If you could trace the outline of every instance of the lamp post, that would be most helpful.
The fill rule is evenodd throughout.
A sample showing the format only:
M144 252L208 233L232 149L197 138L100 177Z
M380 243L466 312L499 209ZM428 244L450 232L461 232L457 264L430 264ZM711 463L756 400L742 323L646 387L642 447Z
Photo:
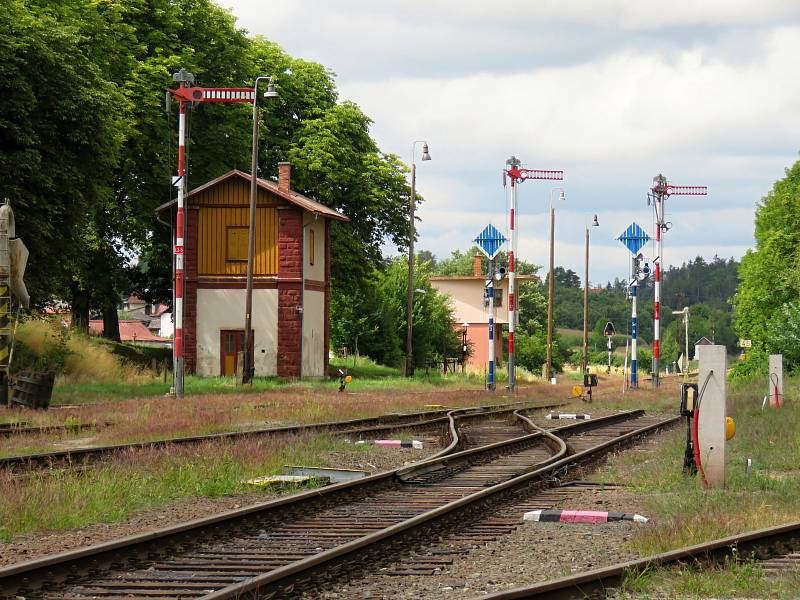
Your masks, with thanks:
M553 204L553 193L559 191L559 200L563 201L566 200L564 188L553 188L550 192L550 255L548 289L547 331L546 365L545 372L545 376L548 382L552 381L552 356L553 334L554 288L554 228L555 214Z
M409 207L409 240L407 300L407 329L406 352L406 377L413 376L413 345L412 341L413 319L414 270L414 248L415 228L416 176L415 153L417 144L422 143L422 162L431 160L427 141L421 140L415 140L412 145L411 191Z
M682 367L683 373L684 383L688 383L688 364L689 360L688 355L689 350L688 337L688 330L689 308L685 307L680 311L671 311L674 316L683 315L684 319L685 337L685 344L684 359Z
M583 340L582 373L588 372L588 307L589 273L589 227L587 223L585 227L585 265L584 288L583 323ZM593 220L592 226L599 227L598 217L595 213Z
M258 87L260 81L265 80L269 82L267 90L264 94L264 98L274 98L278 95L275 89L271 76L259 76L255 80L253 88L253 110L252 117L253 121L252 138L250 203L250 212L248 238L248 252L246 278L246 299L244 345L243 355L244 359L242 383L251 383L254 376L254 358L252 350L252 307L253 273L255 246L255 237L257 190L258 147L259 129L259 118L257 109Z

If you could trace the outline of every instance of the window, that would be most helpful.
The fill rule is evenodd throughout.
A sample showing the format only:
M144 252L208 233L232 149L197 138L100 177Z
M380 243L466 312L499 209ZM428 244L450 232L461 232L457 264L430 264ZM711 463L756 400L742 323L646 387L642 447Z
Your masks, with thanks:
M308 245L309 265L313 267L315 260L315 230L310 228L308 232Z
M227 237L227 246L226 261L247 261L248 251L248 228L239 226L229 226L226 231Z
M494 307L502 307L503 303L503 290L499 288L495 287L494 290Z

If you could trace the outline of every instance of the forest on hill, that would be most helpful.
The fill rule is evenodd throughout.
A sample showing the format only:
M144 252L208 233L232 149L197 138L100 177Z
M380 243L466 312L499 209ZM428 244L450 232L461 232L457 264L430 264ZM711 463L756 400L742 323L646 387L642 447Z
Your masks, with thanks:
M671 266L663 273L662 352L666 364L676 361L684 345L684 330L681 317L672 316L672 311L690 307L689 340L690 346L702 336L728 347L730 353L735 353L738 338L732 327L731 300L737 287L739 262L715 257L710 262L699 256L680 266ZM544 361L547 299L547 275L542 276L542 268L519 260L523 264L522 272L540 275L540 280L523 283L520 287L520 342L529 352L523 352L522 363L533 370ZM589 305L590 350L598 352L597 359L605 360L603 330L607 322L612 321L618 335L614 343L624 343L622 336L629 334L631 307L625 283L618 279L603 286L590 288ZM570 269L554 268L554 326L560 329L583 330L583 284L578 274ZM435 275L468 275L472 273L473 257L478 250L474 247L464 252L456 249L448 258L439 259L429 252L420 252L419 257ZM653 332L653 281L647 281L640 287L638 308L639 322L639 338L647 345L651 344ZM556 336L555 354L559 363L576 360L575 349L579 340ZM501 254L497 260L502 264L506 257ZM645 350L642 363L646 364L647 354Z

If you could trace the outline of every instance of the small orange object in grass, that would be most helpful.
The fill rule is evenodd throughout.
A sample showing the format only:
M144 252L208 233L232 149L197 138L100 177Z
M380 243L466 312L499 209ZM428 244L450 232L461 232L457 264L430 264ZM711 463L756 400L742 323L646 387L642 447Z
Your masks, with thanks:
M736 424L733 418L730 417L726 417L726 440L730 440L735 436L736 430Z

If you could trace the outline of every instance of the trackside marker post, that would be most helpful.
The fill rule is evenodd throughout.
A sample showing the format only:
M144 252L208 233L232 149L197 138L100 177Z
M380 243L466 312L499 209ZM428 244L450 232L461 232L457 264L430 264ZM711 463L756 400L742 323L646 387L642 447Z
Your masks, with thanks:
M517 209L517 184L529 179L558 180L563 180L563 171L557 170L540 170L521 168L521 161L512 155L506 162L506 169L504 169L504 186L507 177L511 182L511 199L509 221L509 239L510 247L508 263L509 290L508 295L508 386L509 392L514 393L516 380L515 375L515 355L514 336L518 320L516 296L515 269L515 261L517 253L516 221Z
M700 458L700 471L708 487L717 488L725 488L726 401L726 378L727 356L726 346L720 345L705 345L698 347L699 363L699 397L695 406L695 417L697 421L697 436L698 446L694 454Z
M650 241L649 235L634 221L617 239L631 252L631 276L628 284L630 297L632 302L630 332L631 344L631 371L630 388L638 388L637 353L637 334L638 326L637 305L638 287L640 279L645 280L650 271L639 266L643 256L638 252Z
M769 357L769 405L774 408L780 408L783 403L783 358L781 354L771 354Z

